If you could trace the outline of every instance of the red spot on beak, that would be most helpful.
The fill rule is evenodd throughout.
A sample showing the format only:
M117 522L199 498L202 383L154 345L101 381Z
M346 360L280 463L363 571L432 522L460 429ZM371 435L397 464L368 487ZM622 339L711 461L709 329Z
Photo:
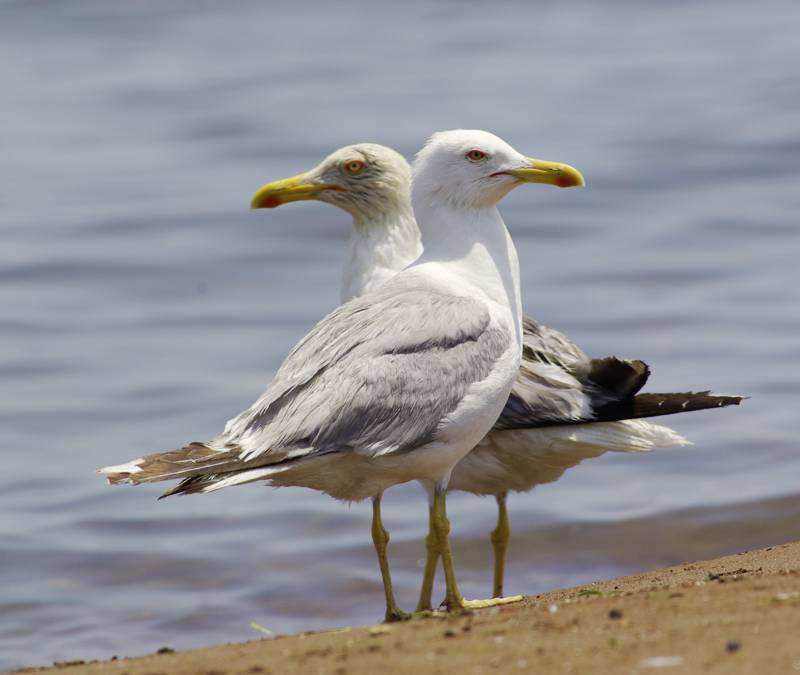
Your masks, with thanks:
M570 187L574 187L576 184L574 180L566 176L558 176L555 181L555 185L563 188Z
M281 205L281 200L276 196L270 196L266 198L261 202L261 207L266 208L274 208Z

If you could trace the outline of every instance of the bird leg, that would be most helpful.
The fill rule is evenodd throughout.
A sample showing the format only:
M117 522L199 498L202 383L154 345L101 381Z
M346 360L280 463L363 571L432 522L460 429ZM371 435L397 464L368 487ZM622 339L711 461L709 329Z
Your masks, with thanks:
M494 573L493 596L495 598L503 597L504 571L507 548L510 535L510 528L506 504L507 492L502 492L495 496L498 507L498 518L496 528L491 532L490 537L494 550Z
M446 585L445 607L450 611L463 608L465 601L458 588L449 540L450 525L446 512L445 490L437 485L434 493L431 519L443 565Z
M416 612L432 611L432 594L436 570L439 558L439 545L434 523L434 513L432 504L429 510L429 529L425 540L426 552L426 560L422 585Z
M409 618L409 614L399 609L394 596L387 554L387 547L390 539L388 531L383 526L381 516L381 502L382 494L379 494L372 499L373 510L372 527L371 532L381 572L386 601L386 608L385 621L390 622L403 620Z
M434 494L432 520L439 546L440 553L445 574L446 588L445 605L448 611L464 609L476 609L514 603L522 600L522 596L513 596L502 598L495 598L483 600L465 600L458 589L452 556L449 544L449 537L450 525L446 514L445 491L437 486Z

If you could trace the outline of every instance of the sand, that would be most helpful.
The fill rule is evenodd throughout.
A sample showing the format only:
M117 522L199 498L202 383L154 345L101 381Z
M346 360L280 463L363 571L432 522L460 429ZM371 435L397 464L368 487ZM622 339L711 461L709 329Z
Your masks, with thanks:
M701 562L696 562L525 598L521 603L455 617L418 619L409 622L282 637L182 652L168 652L138 658L27 669L18 672L55 673L62 675L94 674L139 675L308 674L361 675L390 669L390 675L432 673L626 673L680 673L757 674L800 673L800 543L792 543Z

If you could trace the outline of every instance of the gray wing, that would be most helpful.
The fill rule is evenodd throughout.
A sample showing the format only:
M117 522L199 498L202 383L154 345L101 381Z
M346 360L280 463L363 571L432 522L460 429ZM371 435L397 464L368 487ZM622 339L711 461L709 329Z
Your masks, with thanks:
M624 360L614 357L591 359L563 334L526 317L523 321L523 354L519 373L508 401L494 428L498 430L569 423L594 421L602 417L601 413L609 404L629 400L645 384L650 371L644 362Z
M416 448L432 440L439 425L457 406L471 385L486 378L509 343L509 336L491 324L487 308L477 301L424 288L391 284L379 292L350 301L327 316L292 350L268 389L254 405L227 425L221 441L241 447L241 459L248 462L257 458L271 462L302 455L355 450L374 455Z
M352 300L329 314L292 350L264 394L247 410L227 423L224 433L207 443L197 443L102 470L112 482L147 482L177 478L187 479L180 486L218 475L336 452L355 451L370 456L415 449L434 439L441 423L454 411L472 385L487 378L510 343L510 336L492 324L486 305L471 299L392 280L375 293Z

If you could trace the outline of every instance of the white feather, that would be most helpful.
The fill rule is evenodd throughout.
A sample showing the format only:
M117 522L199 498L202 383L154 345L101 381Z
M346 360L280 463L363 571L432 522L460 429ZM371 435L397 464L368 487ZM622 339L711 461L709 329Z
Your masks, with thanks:
M449 485L451 489L486 495L496 494L500 491L528 491L537 485L558 480L565 471L586 459L599 456L607 452L649 452L657 448L692 445L686 438L665 426L638 419L629 420L502 431L493 431L454 468Z
M127 463L118 465L109 466L98 469L98 473L108 476L116 474L135 474L142 471L140 464L144 458L138 458Z

